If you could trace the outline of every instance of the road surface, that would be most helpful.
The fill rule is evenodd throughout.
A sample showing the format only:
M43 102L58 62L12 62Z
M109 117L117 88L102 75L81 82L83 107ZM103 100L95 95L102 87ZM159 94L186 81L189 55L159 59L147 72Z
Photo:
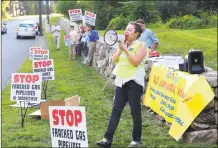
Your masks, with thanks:
M34 41L34 39L30 38L26 38L16 39L16 31L19 24L19 22L26 20L33 20L38 19L38 16L34 17L27 17L16 20L14 20L6 22L7 24L7 34L3 34L2 37L2 53L1 60L2 66L1 70L2 70L1 89L3 90L8 83L9 83L11 76L11 74L16 72L19 68L23 62L26 57L28 56L29 48L33 45Z

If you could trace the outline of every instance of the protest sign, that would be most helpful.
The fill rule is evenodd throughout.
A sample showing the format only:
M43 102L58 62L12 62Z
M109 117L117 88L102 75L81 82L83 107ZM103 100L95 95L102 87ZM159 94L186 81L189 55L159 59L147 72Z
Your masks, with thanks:
M73 42L71 36L72 35L66 35L65 37L64 35L65 46L69 46L73 44Z
M52 142L52 147L88 147L88 140L87 133L86 120L85 107L77 106L49 106L49 112L50 126L50 130Z
M49 59L49 50L39 48L39 47L36 48L32 47L31 49L30 47L31 53L31 57L33 57L29 59L31 60L45 60Z
M73 10L68 10L69 15L70 19L70 21L75 21L82 20L82 10L80 9L71 9Z
M202 77L198 77L197 75L191 75L187 73L178 71L174 71L165 66L160 64L154 63L150 74L149 81L144 100L144 105L150 107L154 111L161 116L165 118L166 121L172 123L169 133L174 139L178 140L183 134L192 122L197 116L206 106L213 98L214 94L206 80Z
M54 64L53 59L48 59L50 60L36 60L32 61L33 73L41 73L42 75L42 80L44 81L49 80L53 80L55 79L54 70Z
M85 11L85 23L89 24L93 26L95 26L96 16L97 15L93 13L88 11Z
M29 73L12 73L11 82L11 91L10 100L15 101L22 101L34 103L37 103L41 101L41 88L42 78L41 74Z
M34 50L37 50L42 48L40 47L30 47L29 54L29 60L33 60L34 54Z

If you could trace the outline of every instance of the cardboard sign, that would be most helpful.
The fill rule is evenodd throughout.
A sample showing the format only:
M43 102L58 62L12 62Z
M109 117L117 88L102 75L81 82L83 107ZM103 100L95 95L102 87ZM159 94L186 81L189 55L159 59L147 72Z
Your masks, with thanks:
M66 35L65 37L64 35L65 46L69 46L73 44L73 39L72 41L71 35Z
M49 110L50 128L52 143L52 147L88 147L88 140L87 133L86 120L85 107L77 106L49 106Z
M41 101L41 88L42 78L41 74L27 73L12 73L11 82L11 91L10 100L15 101L23 101L33 103L37 103Z
M89 24L93 26L95 26L96 16L97 15L93 13L88 11L85 11L85 23Z
M53 59L48 59L50 60L40 60L32 61L33 73L41 73L42 75L42 79L43 81L50 80L55 80L54 69L54 64Z
M71 9L73 10L68 10L69 15L70 19L70 21L75 21L82 20L82 10L80 9Z
M49 59L49 50L38 48L40 47L34 48L36 47L32 47L31 49L30 47L31 53L31 57L33 57L29 60L45 60Z
M54 69L54 64L53 59L48 59L50 60L37 60L32 61L33 73L41 73L42 75L42 79L43 81L50 80L55 80Z
M42 48L40 47L30 47L29 54L29 60L33 60L34 54L34 50L38 50Z
M154 111L161 116L165 118L166 121L172 123L169 133L172 137L178 141L183 134L197 116L207 105L214 97L214 94L211 88L207 82L204 77L199 77L196 75L191 75L187 73L178 71L173 71L167 67L158 63L154 63L150 74L149 81L144 100L144 105L150 107Z

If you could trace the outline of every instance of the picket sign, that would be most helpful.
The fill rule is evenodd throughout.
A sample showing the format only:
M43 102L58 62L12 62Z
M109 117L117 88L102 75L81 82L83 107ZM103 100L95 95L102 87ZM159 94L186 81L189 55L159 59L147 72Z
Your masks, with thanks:
M72 41L71 35L66 35L64 36L65 46L71 46L73 43L73 39Z
M89 24L90 25L95 26L96 16L97 15L93 13L85 10L85 23Z
M49 106L49 110L50 128L51 137L52 143L52 147L88 147L88 143L87 130L86 120L85 107L79 106Z
M45 49L41 49L41 47L30 47L29 54L29 60L45 60L49 59L49 50Z
M73 10L68 10L69 15L70 19L70 21L75 21L82 20L82 10L80 9L71 9Z
M46 60L34 60L32 61L33 73L41 73L42 75L42 81L51 80L55 80L54 69L54 64L53 59L50 59Z
M31 103L40 103L41 99L41 90L42 76L41 74L31 73L12 73L11 82L11 91L10 100L15 101L17 101L17 104L10 106L18 107L18 104L21 109L21 127L24 127L24 121L28 107L32 106L31 105Z

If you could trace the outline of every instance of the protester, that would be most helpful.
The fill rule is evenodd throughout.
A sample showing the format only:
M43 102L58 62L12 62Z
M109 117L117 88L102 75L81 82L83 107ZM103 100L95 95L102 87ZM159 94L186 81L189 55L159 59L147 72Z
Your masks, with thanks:
M141 27L135 22L129 22L124 33L126 37L126 43L119 43L119 47L115 53L112 57L112 61L116 64L113 74L116 75L115 81L116 89L113 107L109 121L107 129L104 135L104 140L97 142L97 145L103 147L110 147L112 143L114 134L119 122L121 114L127 102L129 102L129 104L133 121L132 141L129 145L129 147L134 146L138 146L136 145L142 144L141 138L142 132L142 127L141 106L140 101L141 97L144 87L144 80L145 72L144 65L145 61L144 60L146 56L147 52L147 45L139 40L138 40L141 35L142 31Z
M150 30L151 29L146 28L145 22L141 19L138 19L136 22L140 25L143 31L143 33L141 35L140 40L146 43L147 43L147 45L150 50L150 51L154 51L158 45L159 43L159 41L155 34Z
M70 60L75 59L76 54L76 50L79 38L79 32L76 30L75 25L75 24L70 24L70 30L71 30L69 34L71 36L72 42L73 43L69 48L69 58L72 59Z
M95 26L89 26L88 29L89 33L90 31L89 38L89 49L87 57L83 63L88 66L90 66L92 62L94 53L95 52L96 44L96 43L99 38L98 32L96 31Z
M57 22L54 22L54 24L51 29L52 34L53 32L53 37L55 44L56 49L59 50L60 44L60 33L61 29L59 25L58 26Z
M81 39L78 46L79 48L80 53L82 54L84 60L87 56L88 54L89 39L89 33L87 29L83 26L83 30L82 28L81 31L82 35L81 33Z

